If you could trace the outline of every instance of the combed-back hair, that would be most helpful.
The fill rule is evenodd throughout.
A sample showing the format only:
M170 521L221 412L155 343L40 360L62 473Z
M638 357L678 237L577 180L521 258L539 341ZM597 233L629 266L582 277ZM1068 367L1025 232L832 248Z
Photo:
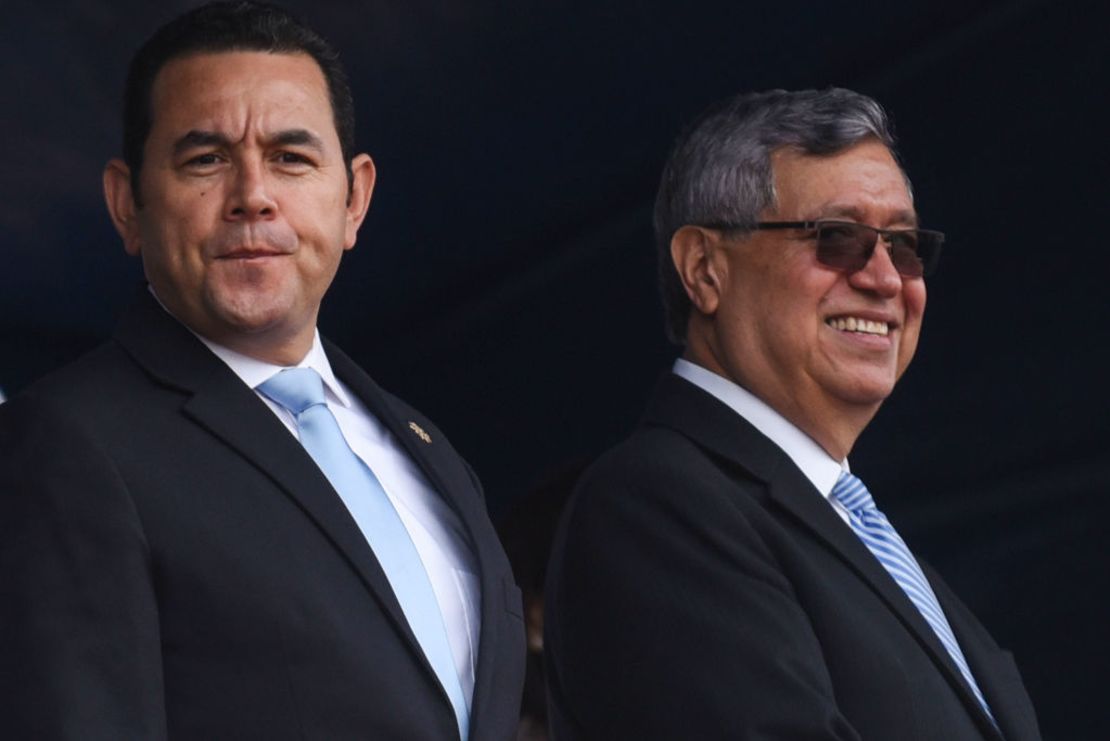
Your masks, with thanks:
M791 147L810 155L832 155L870 138L880 142L897 158L893 136L885 112L874 99L846 89L832 88L825 90L784 91L777 90L739 95L711 106L685 129L676 141L665 166L654 206L654 228L656 237L660 290L664 306L668 339L684 345L691 304L672 260L670 246L675 231L686 225L705 225L713 223L754 224L762 211L776 202L770 154L781 147Z

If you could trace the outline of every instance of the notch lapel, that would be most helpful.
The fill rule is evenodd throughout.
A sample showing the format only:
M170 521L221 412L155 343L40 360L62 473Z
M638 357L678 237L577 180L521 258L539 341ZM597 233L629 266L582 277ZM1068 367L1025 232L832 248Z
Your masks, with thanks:
M325 340L325 348L335 373L366 405L382 424L386 426L420 468L434 488L456 512L465 531L468 543L476 557L481 594L481 623L471 711L471 738L481 738L484 728L483 720L487 715L486 706L498 699L494 695L504 613L519 596L512 596L508 583L503 583L502 574L508 574L508 565L488 516L478 483L457 453L449 445L440 431L420 415L406 415L365 372L339 349ZM523 613L517 608L517 613L523 625Z
M968 710L990 738L997 738L999 733L985 713L950 656L931 627L901 588L848 525L844 523L801 472L792 465L783 465L769 485L769 496L821 541L854 571L898 618L922 646L949 682L954 686ZM936 584L935 575L929 582Z
M1000 738L998 731L984 712L938 637L903 591L858 537L781 449L726 405L697 386L669 372L659 383L644 423L665 425L674 428L714 454L740 467L765 482L770 500L787 513L855 572L897 617L920 644L946 678L956 689L965 704L989 738Z
M959 642L978 685L989 705L1003 737L1008 741L1033 741L1040 738L1036 716L1032 711L1033 707L1012 654L1000 648L978 623L976 618L926 563L921 567L933 585L939 602L944 610L954 634Z
M181 412L232 449L269 478L304 511L355 570L433 680L435 676L406 621L388 580L361 531L333 488L305 450L254 392L180 323L157 305L146 290L118 326L115 338L142 367L159 382L185 394Z
M464 526L472 548L476 548L474 528L477 521L485 517L483 504L468 474L461 468L457 454L446 444L441 433L433 428L425 418L416 419L414 414L403 418L394 404L389 403L388 396L367 374L339 349L325 339L324 344L327 355L337 377L361 399L368 409L389 431L419 467L433 487L458 514ZM464 478L460 481L459 470L464 472Z

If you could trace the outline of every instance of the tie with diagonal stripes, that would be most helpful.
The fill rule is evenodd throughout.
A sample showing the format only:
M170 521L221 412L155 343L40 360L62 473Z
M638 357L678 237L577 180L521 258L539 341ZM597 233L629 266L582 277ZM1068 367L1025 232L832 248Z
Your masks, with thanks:
M458 676L441 612L430 581L415 545L388 496L371 469L351 450L335 418L326 405L321 376L311 368L291 368L279 372L259 386L257 390L294 414L299 440L340 496L369 543L390 584L408 623L452 704L462 741L468 739L469 709Z
M861 480L844 470L832 490L832 496L850 512L851 527L904 592L931 627L953 660L980 704L993 722L994 718L978 686L940 605L928 581L908 547L882 512L878 510L871 495Z

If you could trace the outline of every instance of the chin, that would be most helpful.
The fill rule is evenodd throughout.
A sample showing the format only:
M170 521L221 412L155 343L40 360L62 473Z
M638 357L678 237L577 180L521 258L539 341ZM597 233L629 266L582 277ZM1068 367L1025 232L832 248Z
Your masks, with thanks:
M882 372L884 373L863 374L851 379L841 378L832 384L830 389L836 397L849 404L863 406L873 405L877 406L887 399L893 391L896 379L894 372Z
M864 385L842 390L839 395L842 400L850 404L858 406L871 406L878 407L889 397L893 390L893 384L885 384L881 385Z
M233 331L246 334L253 334L265 331L284 322L292 312L292 302L271 293L263 292L237 293L233 296L213 296L213 300L210 304L214 315L218 317L222 323Z

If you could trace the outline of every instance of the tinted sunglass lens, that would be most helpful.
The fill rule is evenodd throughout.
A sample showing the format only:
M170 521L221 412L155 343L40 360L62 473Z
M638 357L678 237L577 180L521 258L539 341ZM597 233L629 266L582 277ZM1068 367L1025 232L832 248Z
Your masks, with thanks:
M816 255L818 262L832 268L849 272L854 272L864 269L869 261L879 239L883 239L883 246L888 249L891 261L898 273L904 277L921 277L930 275L935 269L944 239L943 233L929 230L895 230L882 232L862 224L832 221L817 224Z
M907 277L921 277L924 272L924 264L920 253L922 239L917 231L899 231L890 233L891 259L894 266L901 275Z
M817 258L820 263L832 268L854 272L865 267L873 249L877 235L874 231L854 224L844 223L842 224L824 224L819 227L817 238Z
M921 236L918 253L922 263L922 275L927 276L931 275L934 271L938 263L944 238L942 234L936 233L922 233Z

